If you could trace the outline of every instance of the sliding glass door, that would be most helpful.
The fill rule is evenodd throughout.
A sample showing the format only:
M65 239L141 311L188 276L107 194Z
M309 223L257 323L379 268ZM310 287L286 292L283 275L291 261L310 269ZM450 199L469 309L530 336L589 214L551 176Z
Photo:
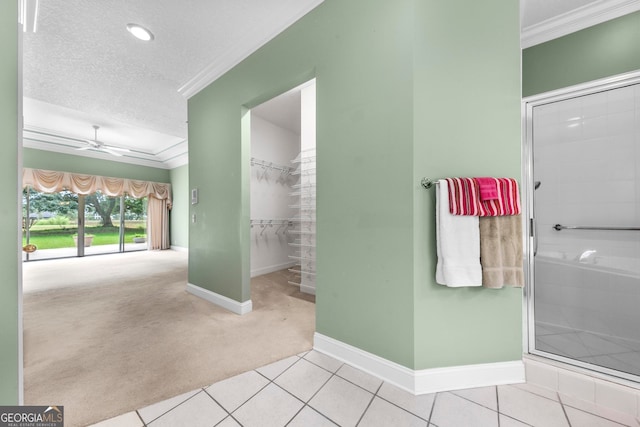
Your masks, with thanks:
M119 217L119 209L121 197L110 197L98 192L85 196L85 216L84 229L85 233L84 254L88 255L104 253L115 253L120 252L121 228Z
M123 243L123 251L128 251L145 250L147 247L147 198L135 198L125 195L124 199L122 215L123 221L124 238Z
M28 187L23 192L23 220L22 224L23 238L23 260L47 258L59 258L77 255L76 242L78 227L78 196L68 191L49 194L38 192Z
M27 187L23 192L23 261L91 255L138 250L146 250L146 198L135 198L128 196L110 197L98 192L84 196L66 191L49 194L36 191Z

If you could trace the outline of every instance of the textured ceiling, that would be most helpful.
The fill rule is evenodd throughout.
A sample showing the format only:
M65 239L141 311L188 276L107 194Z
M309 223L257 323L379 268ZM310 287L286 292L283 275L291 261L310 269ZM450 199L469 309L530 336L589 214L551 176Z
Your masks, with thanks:
M174 167L187 162L187 100L180 93L200 76L209 74L210 68L225 71L323 0L39 0L37 33L24 33L23 54L23 81L25 130L24 145L29 147L161 167ZM605 3L613 0L521 0L523 28L591 3ZM91 150L74 151L83 144L80 140L93 138L93 123L101 126L98 138L106 144L130 148L132 152L119 159ZM257 114L291 122L291 114L296 114L290 100L271 103L271 111L257 109ZM150 29L155 35L155 41L146 43L133 38L126 30L127 23L138 23Z
M25 145L44 148L46 134L80 139L93 137L92 123L102 126L98 137L106 143L135 149L150 160L179 142L187 139L187 100L177 90L210 64L221 61L241 41L247 45L255 35L255 49L265 41L258 38L266 33L276 33L284 29L305 6L317 4L315 0L40 0L37 33L24 33L23 62L23 91L25 98L25 130L39 132L25 132ZM155 35L155 41L146 43L133 38L126 29L127 23L138 23L150 29ZM61 140L56 140L60 152ZM92 154L87 151L73 154Z

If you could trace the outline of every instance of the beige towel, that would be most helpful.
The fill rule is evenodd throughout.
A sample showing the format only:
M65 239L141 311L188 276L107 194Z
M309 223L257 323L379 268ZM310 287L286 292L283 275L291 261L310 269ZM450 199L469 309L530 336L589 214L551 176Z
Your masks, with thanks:
M479 221L480 233L480 253L482 269L482 283L485 288L501 288L505 286L523 287L524 282L521 214L510 216L480 217Z

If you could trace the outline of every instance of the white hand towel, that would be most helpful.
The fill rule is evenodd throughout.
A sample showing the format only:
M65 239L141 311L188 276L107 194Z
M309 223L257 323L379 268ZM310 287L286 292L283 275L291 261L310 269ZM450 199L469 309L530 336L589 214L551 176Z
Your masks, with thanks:
M449 203L448 184L446 180L439 180L436 184L436 235L437 253L436 282L450 287L477 286L482 286L482 268L480 262L480 242L479 217L475 216L452 215L449 211Z

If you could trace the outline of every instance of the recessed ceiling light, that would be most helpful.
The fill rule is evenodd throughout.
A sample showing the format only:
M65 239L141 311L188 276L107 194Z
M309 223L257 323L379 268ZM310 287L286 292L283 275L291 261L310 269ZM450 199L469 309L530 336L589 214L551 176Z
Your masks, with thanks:
M153 33L149 30L137 24L129 23L126 27L129 32L135 37L143 41L153 41L154 37Z

